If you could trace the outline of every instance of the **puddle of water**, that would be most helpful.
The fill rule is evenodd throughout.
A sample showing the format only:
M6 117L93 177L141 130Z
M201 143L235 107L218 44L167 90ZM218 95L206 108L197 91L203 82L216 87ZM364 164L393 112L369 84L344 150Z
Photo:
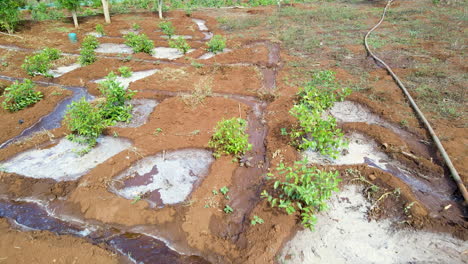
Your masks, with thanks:
M124 44L108 43L103 43L99 45L99 46L95 51L98 53L116 53L127 54L131 54L133 53L133 49Z
M49 71L49 75L50 74L55 78L59 77L65 74L81 67L82 66L78 63L75 63L71 65L58 67L57 69L51 70Z
M83 237L93 244L104 244L113 251L126 256L134 263L160 263L183 264L208 264L210 263L198 256L189 256L183 255L172 249L164 242L155 237L139 233L134 233L122 231L112 227L106 228L96 225L90 226L85 223L80 224L76 223L71 223L50 215L44 208L36 203L28 202L12 202L4 200L0 200L0 217L4 217L9 219L14 222L17 226L24 230L47 230L62 235L71 235Z
M281 263L295 263L299 264L312 263L390 263L466 263L468 256L464 253L468 248L468 244L447 234L407 230L394 230L391 220L369 221L367 212L371 205L364 197L360 189L355 186L346 186L343 191L333 196L329 204L329 210L318 215L318 221L313 232L307 229L299 231L292 240L287 243L280 254Z
M86 155L80 156L73 151L81 149L85 146L70 141L64 138L60 139L58 144L49 148L37 149L32 149L19 154L11 159L3 163L2 166L6 172L15 173L28 177L35 178L50 178L58 181L71 180L75 180L109 158L132 146L129 140L106 136L98 139L98 144Z
M199 57L198 59L202 59L204 60L209 59L219 54L227 53L233 51L230 49L226 48L221 52L219 52L215 54L216 53L210 52L206 53Z
M336 104L328 111L337 119L338 122L365 122L369 124L373 124L381 126L387 128L391 130L405 139L406 143L417 150L428 158L434 156L433 158L437 158L432 154L433 152L429 147L420 142L415 136L399 127L384 120L377 115L372 113L369 109L362 105L354 102L348 101L334 103Z
M206 21L201 19L197 19L193 18L192 21L197 24L198 27L200 31L208 31L208 27L206 25Z
M129 123L120 122L115 126L120 127L138 127L144 125L148 119L149 115L153 112L154 108L159 104L156 100L146 99L133 99L129 102L132 106L133 104L132 114L132 118Z
M143 71L133 72L132 76L131 76L127 78L120 76L117 77L116 80L121 83L122 86L127 90L131 83L145 78L152 75L158 71L157 69L152 69L154 70L149 70ZM105 80L105 79L94 80L95 83L99 83Z
M143 197L153 206L161 206L164 204L174 204L182 202L186 199L191 192L195 183L199 179L207 174L210 166L214 159L210 151L199 149L186 149L165 153L161 153L151 157L147 157L139 161L126 171L117 177L114 183L113 191L119 195L127 199L134 199L137 197ZM120 189L114 186L120 183Z
M175 39L181 37L184 39L192 39L193 37L189 35L174 35L173 34L172 39ZM160 36L165 39L169 39L169 36L165 35Z
M175 48L161 47L157 47L153 49L153 55L151 55L155 58L162 59L166 59L173 60L184 56L184 54ZM196 49L189 49L187 53L193 52Z

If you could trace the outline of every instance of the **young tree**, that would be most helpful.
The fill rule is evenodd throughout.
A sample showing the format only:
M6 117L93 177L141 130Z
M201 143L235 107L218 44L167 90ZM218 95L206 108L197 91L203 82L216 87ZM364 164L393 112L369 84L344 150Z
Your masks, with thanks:
M103 10L105 18L105 22L109 24L110 23L111 23L110 15L109 10L109 4L108 0L101 0L103 8Z
M14 33L15 28L20 20L19 3L18 5L19 2L15 0L1 0L0 3L0 30L5 30L10 34Z
M160 20L161 19L163 19L162 9L163 7L163 0L155 0L155 4L157 4L158 8L158 12Z
M77 11L80 6L80 3L83 1L81 0L58 0L58 3L64 8L68 10L72 13L73 21L76 29L77 28L79 27L78 22L77 15Z

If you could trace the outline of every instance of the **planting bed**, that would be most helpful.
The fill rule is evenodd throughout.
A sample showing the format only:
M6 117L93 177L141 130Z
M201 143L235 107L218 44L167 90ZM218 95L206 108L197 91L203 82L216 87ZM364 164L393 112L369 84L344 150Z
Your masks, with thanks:
M378 20L381 4L368 2L359 4L326 3L339 10L345 9L355 16L332 19L316 18L325 3L289 5L279 10L275 7L239 9L202 9L187 16L182 10L164 13L191 47L186 55L169 47L167 36L157 29L157 14L146 12L112 16L112 24L105 26L106 35L98 37L97 62L86 66L75 64L80 52L80 43L70 43L65 34L51 30L48 22L28 24L17 33L21 38L0 35L0 57L9 64L0 66L0 88L29 77L21 67L25 57L45 47L60 48L66 57L53 64L52 77L36 76L31 78L44 95L43 100L14 114L0 108L0 263L369 263L375 262L394 263L407 262L468 263L466 207L461 196L424 128L420 125L399 89L385 71L368 58L360 44L362 34ZM295 102L299 86L310 80L311 73L326 69L335 70L338 81L354 88L352 93L344 102L338 102L323 115L334 116L349 143L335 160L310 150L296 151L284 131L290 131L296 121L288 112ZM297 214L288 215L277 208L272 208L259 195L264 190L273 190L273 183L264 177L281 163L290 164L307 156L309 164L340 172L340 192L332 196L329 212L319 213L315 231L303 230ZM132 77L116 77L125 89L137 91L131 102L133 119L108 126L89 153L80 156L81 146L66 139L69 132L63 120L67 106L83 97L91 102L101 95L98 84L112 71L116 74L121 66L131 67ZM461 116L448 117L432 111L429 104L423 109L440 135L463 180L467 184L466 105L460 107ZM238 159L225 155L215 159L208 145L218 121L239 117L248 120L247 131L252 148ZM435 45L431 40L423 39L406 47L399 42L378 49L401 76L421 86L414 74L422 66L401 59L394 49L411 49L418 45L426 47L427 56L448 55L441 60L446 68L458 68L457 50L445 43ZM134 53L124 42L123 35L137 22L142 32L155 43L154 54ZM410 11L407 19L422 19L416 9L420 3L429 15L433 11L425 1L399 2L394 12ZM100 16L84 18L76 32L80 41L87 35L94 34L95 25L102 22ZM205 43L217 34L227 36L227 49L217 54L207 52ZM293 28L314 18L316 23L312 28L287 33ZM450 79L448 87L457 93L460 88L459 80ZM353 36L349 36L341 18L354 26ZM54 26L72 29L69 21L55 22ZM260 217L265 223L250 224L254 216ZM384 26L384 32L391 32L397 24ZM306 38L309 34L321 39L316 43Z

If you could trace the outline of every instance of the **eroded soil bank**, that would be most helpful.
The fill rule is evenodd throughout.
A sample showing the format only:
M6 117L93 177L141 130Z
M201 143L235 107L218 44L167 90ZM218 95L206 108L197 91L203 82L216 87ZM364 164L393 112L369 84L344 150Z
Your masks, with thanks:
M426 261L431 256L444 262L466 262L464 243L468 237L465 207L440 158L397 87L385 72L368 59L358 40L363 32L376 22L378 4L293 4L279 11L272 7L241 9L208 9L194 11L191 18L180 11L166 13L176 28L176 34L183 36L194 50L184 56L168 49L168 40L156 27L158 19L154 13L139 13L113 16L113 24L105 26L107 36L100 37L101 47L96 63L75 69L72 60L56 67L70 67L52 79L39 76L33 78L45 95L44 100L18 113L0 112L1 131L0 142L7 142L0 150L1 239L0 262L11 263L81 263L155 262L170 263L301 263L357 262L362 253L370 262L375 261L377 251L383 262L406 261ZM340 188L344 191L333 198L331 211L320 215L316 232L303 231L298 223L299 217L271 208L258 194L272 185L264 176L281 162L290 164L302 156L281 132L283 128L290 129L296 121L288 113L299 87L310 78L310 73L325 69L335 70L339 82L351 84L354 90L348 101L338 104L331 111L350 140L350 148L336 161L325 160L312 155L311 163L326 169L337 169L344 180ZM120 78L126 88L137 91L134 121L107 128L95 152L81 158L73 151L76 147L63 140L68 131L61 121L67 104L84 96L91 99L100 95L97 82L121 66L131 67L135 75L129 78ZM0 56L8 60L8 66L2 66L2 84L27 76L20 66L27 55L44 46L59 48L72 58L79 54L79 44L69 44L65 34L51 30L49 21L30 25L19 33L23 39L0 36ZM249 141L254 148L238 161L226 155L214 160L207 145L217 121L239 116L248 120ZM463 118L446 119L432 112L428 112L462 176L466 181L466 146L460 143L467 141ZM122 31L130 29L133 23L138 23L145 34L165 53L158 58L124 49ZM393 66L399 74L410 79L421 67L413 57L411 63L392 52L403 47L397 42L382 51ZM429 40L424 39L410 47L421 45L450 68L457 64L455 51L443 43L440 49ZM205 42L215 34L228 36L228 51L207 57ZM414 9L421 3L427 15L434 11L425 3L417 1L395 7L398 13L410 10L408 19L419 19L421 14ZM79 40L93 31L101 17L88 17L77 31ZM294 33L289 32L312 18L316 23ZM253 215L264 218L265 224L250 225ZM458 80L453 77L450 88L457 91ZM73 29L67 22L53 22L58 26ZM219 194L222 187L229 188L228 196ZM418 247L404 247L415 241L423 244ZM330 16L346 9L346 16ZM234 209L232 213L225 213L226 204ZM206 90L206 98L193 91ZM307 40L309 34L321 41ZM89 260L89 252L93 252L95 259ZM36 35L43 31L47 38Z

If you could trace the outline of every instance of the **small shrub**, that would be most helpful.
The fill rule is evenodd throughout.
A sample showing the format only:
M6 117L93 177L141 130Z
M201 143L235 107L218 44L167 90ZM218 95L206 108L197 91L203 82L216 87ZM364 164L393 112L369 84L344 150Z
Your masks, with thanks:
M98 40L95 36L91 35L87 35L84 39L82 43L82 48L96 49L100 44Z
M29 76L43 75L47 77L53 77L48 73L51 66L51 62L60 58L61 54L60 50L52 48L45 48L40 52L34 55L27 56L24 62L21 67L27 72Z
M219 35L215 35L208 43L207 41L207 46L208 46L207 50L216 54L216 53L221 52L225 49L226 45L226 38L223 37Z
M217 125L213 136L209 143L209 147L216 149L214 155L216 157L220 157L223 153L227 154L231 154L239 158L247 151L251 149L252 145L248 143L248 135L245 131L247 128L247 121L241 118L234 118L220 121Z
M332 192L339 191L338 184L340 182L338 170L329 172L322 171L314 167L307 167L307 160L295 162L294 167L287 167L281 162L276 169L280 175L285 175L285 182L278 180L274 182L274 194L270 194L265 190L261 193L262 198L267 199L271 207L277 207L285 210L289 215L299 210L303 226L312 230L317 220L315 214L328 208L326 202L331 196ZM273 174L269 173L268 176L273 177Z
M168 21L164 21L164 22L159 23L159 27L165 35L167 35L170 40L175 33L175 29L172 24L172 23Z
M99 35L104 36L105 36L105 33L104 28L102 24L97 24L95 28L96 31Z
M12 112L18 111L27 107L41 100L43 96L41 92L34 90L35 85L30 79L25 79L23 83L20 83L17 81L13 84L5 89L4 93L1 97L5 98L2 104L3 108Z
M61 19L65 17L64 13L54 8L49 8L46 3L40 2L42 3L40 3L36 5L28 7L31 11L31 15L34 21L35 20L39 21L48 20L57 20Z
M19 5L17 0L3 0L1 1L0 2L0 30L5 30L10 34L14 33L15 30L20 20L20 16Z
M116 122L127 122L131 119L132 115L131 114L132 106L125 103L134 97L135 92L131 90L126 90L117 80L117 76L112 72L105 78L107 79L99 84L99 89L105 98L105 103L99 105L100 109L100 112L104 119L106 119L109 125L113 125Z
M133 73L131 70L131 68L126 66L123 66L118 69L118 70L121 76L125 78L131 77Z
M321 71L314 75L313 80L298 92L298 102L290 109L290 114L298 120L298 125L289 133L294 145L300 150L311 149L320 152L321 154L336 158L339 153L339 148L348 145L343 138L343 133L337 127L336 120L332 117L323 118L323 112L333 106L335 101L342 100L352 91L346 88L345 89L339 88L334 76L334 73L330 71Z
M89 151L91 147L95 146L97 138L101 135L103 130L107 127L107 125L101 114L99 109L90 103L83 97L81 100L72 103L67 110L65 118L65 122L68 128L73 134L66 135L68 140L82 144L86 144L90 146L79 154L84 154Z
M154 45L153 41L152 41L144 34L137 34L130 32L132 33L129 33L124 36L125 40L125 44L132 48L135 53L142 52L146 53L151 55L153 51Z
M184 54L186 54L191 47L190 46L187 42L183 37L179 37L174 40L170 40L169 42L169 46L172 48L175 48Z

